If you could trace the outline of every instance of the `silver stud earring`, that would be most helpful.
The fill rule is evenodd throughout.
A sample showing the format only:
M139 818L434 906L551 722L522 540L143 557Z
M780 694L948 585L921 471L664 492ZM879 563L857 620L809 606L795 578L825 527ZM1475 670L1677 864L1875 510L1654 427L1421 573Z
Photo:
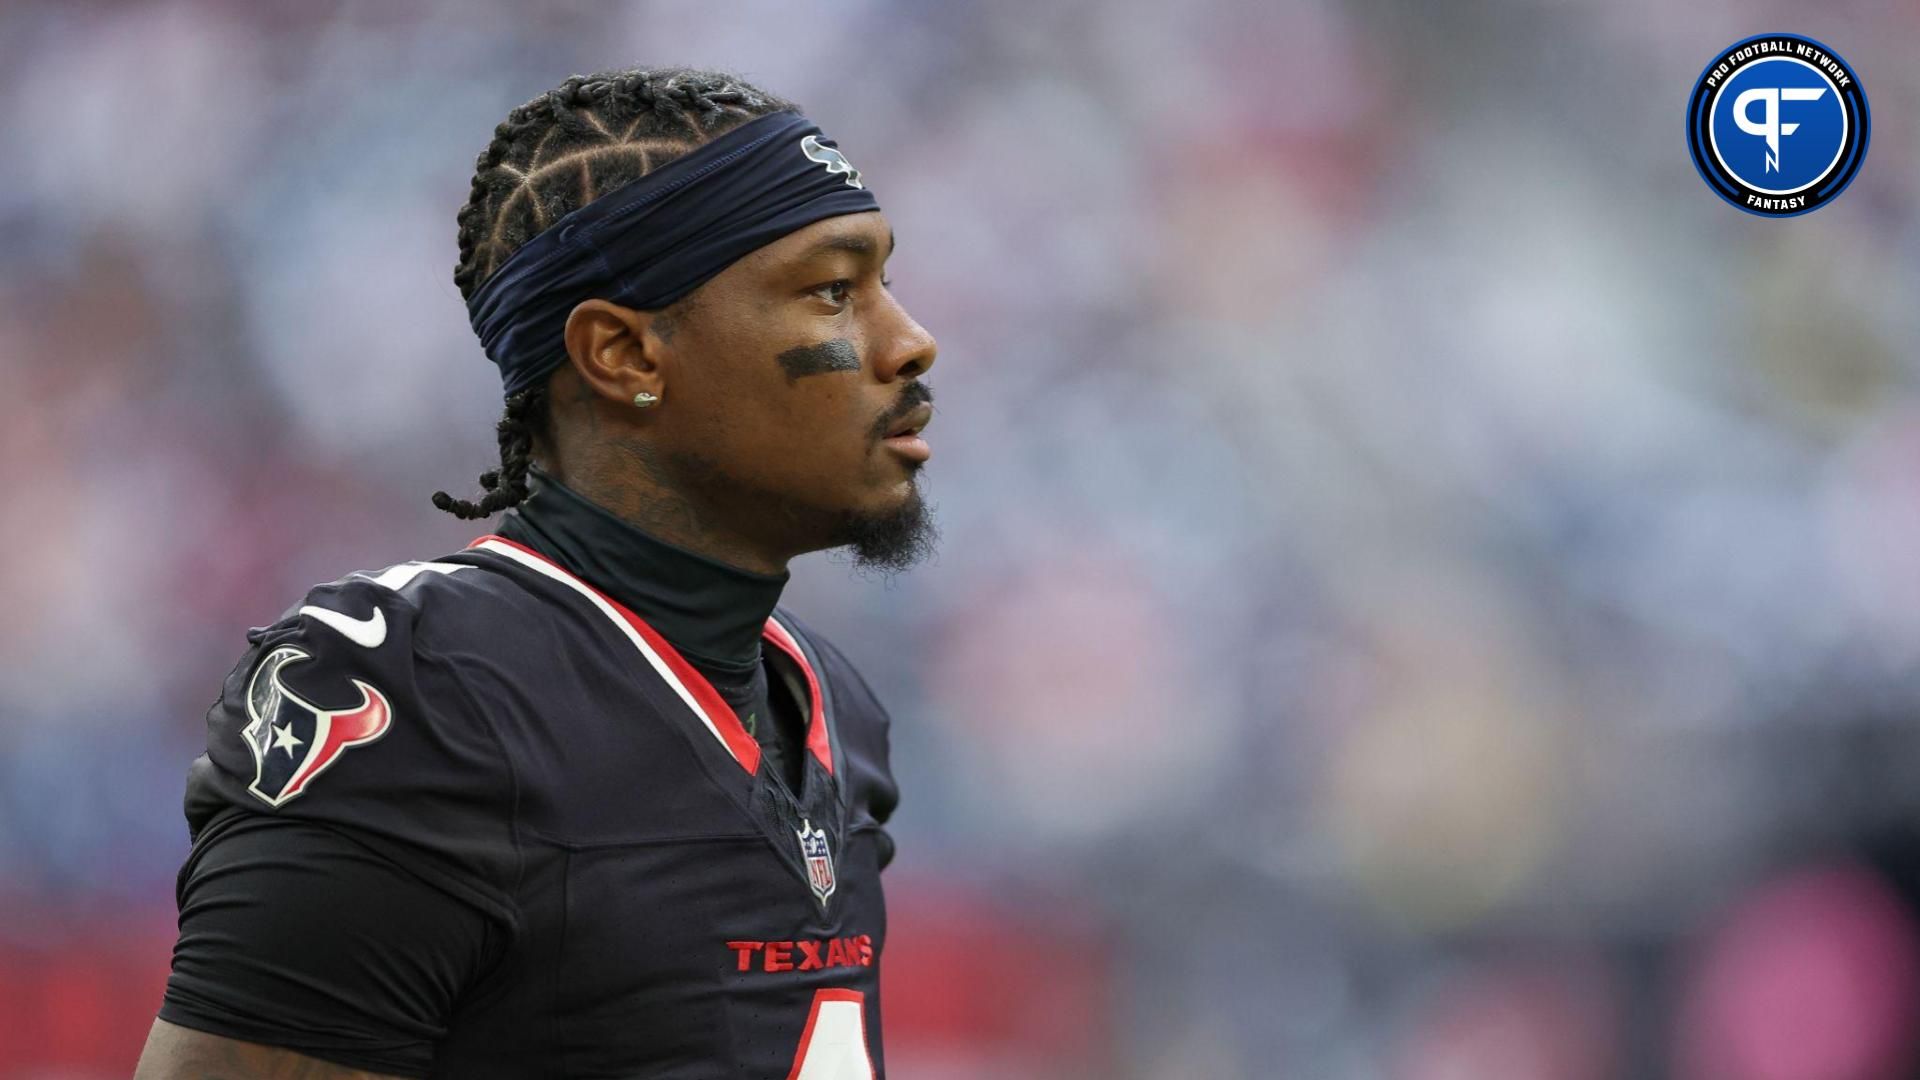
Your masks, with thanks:
M634 405L639 408L648 408L653 406L659 402L660 398L652 393L643 391L636 394L633 400Z

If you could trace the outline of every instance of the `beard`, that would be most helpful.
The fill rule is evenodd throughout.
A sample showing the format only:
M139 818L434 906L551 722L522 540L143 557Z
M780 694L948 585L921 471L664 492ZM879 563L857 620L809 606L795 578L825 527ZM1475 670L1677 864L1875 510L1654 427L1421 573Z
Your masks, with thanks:
M939 538L931 512L916 481L924 462L908 461L909 495L901 504L882 512L844 514L834 534L833 546L849 549L857 568L890 577L930 557ZM933 401L932 387L916 378L906 383L895 406L876 419L869 433L869 441L876 450L888 430L917 407Z
M908 494L900 503L877 511L824 506L788 491L774 490L739 476L705 454L683 451L662 456L641 443L627 448L641 467L670 489L692 495L717 519L739 524L742 533L758 532L754 525L774 522L784 546L796 551L846 549L856 569L889 578L929 558L937 546L938 528L917 481L922 462L908 461ZM917 380L907 383L896 406L876 419L869 433L870 453L877 452L886 431L920 404L932 402L932 388Z
M915 482L907 499L897 506L882 512L850 512L843 515L833 534L831 547L847 549L857 569L890 577L924 561L937 547L938 532L931 509Z
M741 522L776 522L788 546L799 551L846 549L856 569L889 578L927 559L937 547L938 531L932 511L915 479L909 486L909 495L898 504L877 511L831 508L738 477L717 463L700 455L676 454L663 459L648 451L635 454L652 475L670 477L669 487L682 492L696 492L707 513L694 512L700 517ZM909 466L917 474L919 464Z

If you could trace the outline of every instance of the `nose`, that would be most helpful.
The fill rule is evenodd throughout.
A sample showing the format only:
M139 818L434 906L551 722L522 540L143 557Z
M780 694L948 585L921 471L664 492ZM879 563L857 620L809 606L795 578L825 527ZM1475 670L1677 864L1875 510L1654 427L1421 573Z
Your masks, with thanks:
M936 340L889 294L887 298L880 338L885 344L877 353L880 358L875 365L882 382L924 375L933 364L938 352Z

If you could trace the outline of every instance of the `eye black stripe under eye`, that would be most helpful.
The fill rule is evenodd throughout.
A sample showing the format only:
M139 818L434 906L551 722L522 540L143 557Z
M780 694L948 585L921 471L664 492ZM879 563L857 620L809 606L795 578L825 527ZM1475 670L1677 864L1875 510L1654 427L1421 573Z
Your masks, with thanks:
M790 384L802 377L834 372L856 372L861 370L861 362L857 351L851 342L845 339L834 339L823 342L791 348L778 355L776 359L782 367Z

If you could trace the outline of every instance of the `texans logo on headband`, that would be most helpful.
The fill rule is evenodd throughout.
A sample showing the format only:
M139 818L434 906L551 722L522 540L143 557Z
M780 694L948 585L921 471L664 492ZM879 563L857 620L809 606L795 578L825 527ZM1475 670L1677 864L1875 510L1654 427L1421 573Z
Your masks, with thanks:
M806 157L825 166L830 174L839 173L845 174L845 184L855 188L862 188L860 174L837 148L823 145L815 135L808 135L801 140L800 145Z

